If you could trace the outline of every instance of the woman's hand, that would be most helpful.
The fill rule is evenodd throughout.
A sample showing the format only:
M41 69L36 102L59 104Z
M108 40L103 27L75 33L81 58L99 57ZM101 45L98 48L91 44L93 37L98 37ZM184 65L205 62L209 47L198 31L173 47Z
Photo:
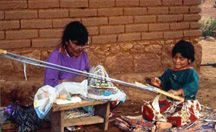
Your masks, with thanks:
M151 78L151 84L152 84L157 87L161 87L161 80L159 78L155 77L153 78Z
M87 78L84 76L78 75L76 76L70 81L75 82L81 82Z
M73 78L61 80L60 79L59 84L63 82L81 82L87 78L84 76L78 75Z

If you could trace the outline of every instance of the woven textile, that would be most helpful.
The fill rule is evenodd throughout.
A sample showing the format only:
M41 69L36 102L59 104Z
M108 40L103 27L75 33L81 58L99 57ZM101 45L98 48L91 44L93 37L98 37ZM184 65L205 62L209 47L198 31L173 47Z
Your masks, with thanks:
M16 104L13 109L12 114L14 113L15 117L15 121L18 128L17 128L19 132L23 132L36 130L41 128L43 123L43 122L44 121L39 118L38 117L34 109L33 105L27 106L27 107Z
M215 119L216 121L216 111L215 113L212 109L202 108L201 115L200 119L199 119L194 122L192 122L180 127L175 127L168 129L161 130L157 130L157 132L179 132L183 131L192 132L204 132L202 131L209 132L215 132L214 128L216 124ZM154 125L152 122L145 120L141 118L138 118L134 116L121 116L120 118L116 118L115 125L121 129L125 131L132 132L136 132L151 131L151 130ZM142 117L141 115L140 117Z

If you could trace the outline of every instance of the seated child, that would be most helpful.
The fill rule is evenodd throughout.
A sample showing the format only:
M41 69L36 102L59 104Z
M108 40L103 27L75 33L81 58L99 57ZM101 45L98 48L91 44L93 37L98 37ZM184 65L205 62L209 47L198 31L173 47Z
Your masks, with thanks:
M165 100L159 102L160 111L155 110L151 101L147 103L143 105L143 118L147 120L152 121L155 123L157 129L167 129L176 126L178 127L186 124L190 122L193 122L199 118L199 112L201 109L199 102L196 98L196 94L199 88L199 78L197 73L191 64L194 60L194 49L193 45L189 42L182 40L176 43L176 44L172 50L172 56L173 68L169 68L159 77L151 78L150 83L157 87L161 87L163 91L167 91L171 94L184 97L185 102L182 102L168 98Z

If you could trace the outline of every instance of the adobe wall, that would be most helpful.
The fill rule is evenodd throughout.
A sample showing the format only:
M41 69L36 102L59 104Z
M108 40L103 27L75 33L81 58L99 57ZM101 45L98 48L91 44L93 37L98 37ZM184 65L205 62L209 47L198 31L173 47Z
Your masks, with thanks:
M196 60L194 65L198 70L201 59L201 46L196 42L201 33L198 21L201 17L198 13L202 10L198 7L202 0L0 0L0 47L11 52L34 58L41 60L46 60L49 55L55 47L59 44L64 26L70 22L76 20L81 21L87 28L90 34L89 39L91 47L88 49L90 64L92 66L98 64L103 65L112 76L127 81L128 78L132 78L142 80L144 76L148 75L152 76L154 73L161 72L166 68L171 65L171 51L172 47L178 40L183 39L191 41L194 45L196 49ZM1 79L19 78L15 76L23 73L23 67L21 63L5 59L0 58L1 62ZM27 75L31 78L38 76L43 79L43 68L27 65Z

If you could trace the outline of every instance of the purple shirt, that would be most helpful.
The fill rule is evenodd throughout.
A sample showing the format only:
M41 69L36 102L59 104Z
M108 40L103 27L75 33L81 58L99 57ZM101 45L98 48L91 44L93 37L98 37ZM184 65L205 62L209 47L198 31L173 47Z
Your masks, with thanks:
M68 67L70 68L79 70L84 71L84 70L89 71L90 67L89 66L88 56L87 52L83 51L81 55L77 57L71 57L69 56L65 53L61 52L61 50L60 48L56 48L58 49L54 50L50 56L47 61L48 62L63 66ZM70 79L75 77L77 75L75 74L69 73L55 70L47 68L45 70L44 85L49 85L54 87L55 86L58 84L59 80Z

